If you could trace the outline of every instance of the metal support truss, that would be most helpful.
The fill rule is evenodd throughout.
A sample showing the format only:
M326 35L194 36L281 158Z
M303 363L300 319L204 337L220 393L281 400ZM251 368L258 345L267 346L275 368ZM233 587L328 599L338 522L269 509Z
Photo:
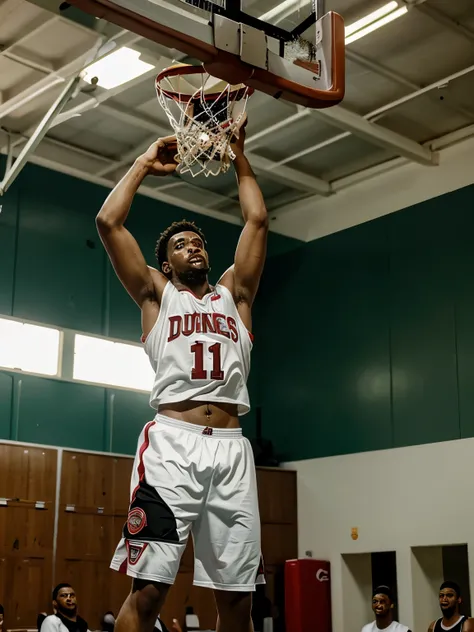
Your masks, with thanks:
M7 160L7 169L4 178L0 184L0 195L4 194L12 184L21 171L31 155L47 133L51 126L55 118L62 110L66 104L74 94L79 85L81 79L80 74L68 81L61 93L45 115L13 164L9 166ZM10 137L8 142L11 143ZM9 159L11 155L9 151Z

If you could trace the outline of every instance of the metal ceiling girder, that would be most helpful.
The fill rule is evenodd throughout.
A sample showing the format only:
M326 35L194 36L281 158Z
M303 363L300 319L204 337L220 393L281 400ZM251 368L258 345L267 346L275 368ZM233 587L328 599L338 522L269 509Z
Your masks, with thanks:
M451 18L442 11L435 7L431 6L426 2L419 4L415 4L414 6L416 10L429 17L441 25L455 33L463 37L472 43L474 42L474 32Z
M77 74L82 71L87 64L86 60L89 51L84 51L84 53L72 61L57 69L52 73L29 86L17 94L5 100L0 106L0 120L54 87L66 81ZM129 45L141 38L127 31L123 31L118 34L106 42L103 47L99 50L95 59L100 59L110 54L116 47ZM95 35L100 38L102 43L104 37L98 31ZM94 31L89 31L93 35Z
M333 193L330 183L322 179L286 166L280 166L273 161L251 152L245 152L254 170L260 172L266 177L280 183L283 183L290 187L313 192L319 195L328 196Z
M38 125L35 131L24 146L14 163L8 168L0 185L0 197L7 191L39 144L47 133L55 116L62 110L78 86L81 77L77 76L68 81L61 93Z
M231 213L227 213L219 212L181 198L175 194L164 192L168 189L173 189L181 187L186 188L193 186L183 181L178 183L174 182L159 187L155 186L143 185L139 188L139 193L159 201L185 209L212 217L216 219L239 225L243 224L241 218ZM29 157L29 161L34 164L111 189L115 186L116 182L112 179L101 177L94 173L91 173L79 168L70 166L36 154ZM91 152L87 152L90 156L112 164L115 162L102 156L96 155ZM54 146L58 141L47 138L44 141L45 145L49 145L50 143ZM223 197L209 190L209 195L211 198L215 195L217 199L221 200ZM228 199L229 206L236 205L236 200ZM67 146L72 151L77 151L77 147ZM0 153L7 154L5 148L1 148ZM63 142L58 143L64 148L67 144ZM85 153L83 150L78 150L79 155Z
M74 97L77 93L80 85L82 67L66 81L63 89L37 126L20 152L13 164L6 171L3 179L0 185L0 196L5 193L17 177L28 160L47 133L51 127L55 119L61 112L70 99ZM84 66L86 66L94 61L104 49L102 46L103 39L100 35L96 41L94 46L86 53Z
M408 138L379 125L373 123L363 117L344 108L336 106L329 109L322 115L322 111L314 110L309 114L315 118L321 118L339 128L364 139L378 146L391 149L401 156L423 165L430 166L438 164L438 158L436 154L429 149Z
M335 194L341 191L371 179L392 170L409 163L407 159L398 157L391 160L363 169L360 171L335 180L331 182ZM466 127L443 136L424 145L436 151L440 151L445 148L456 144L474 136L474 125L468 125ZM279 213L298 212L311 208L313 204L317 203L319 196L311 196L293 204L282 207L278 210Z

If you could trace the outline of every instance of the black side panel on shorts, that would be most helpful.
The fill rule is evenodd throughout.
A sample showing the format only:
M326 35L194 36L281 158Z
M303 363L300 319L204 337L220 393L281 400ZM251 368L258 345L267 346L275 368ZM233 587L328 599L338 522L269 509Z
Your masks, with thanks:
M128 517L123 529L123 538L130 540L175 542L179 544L179 538L177 530L176 520L171 509L160 496L156 489L142 480L139 485L129 511Z

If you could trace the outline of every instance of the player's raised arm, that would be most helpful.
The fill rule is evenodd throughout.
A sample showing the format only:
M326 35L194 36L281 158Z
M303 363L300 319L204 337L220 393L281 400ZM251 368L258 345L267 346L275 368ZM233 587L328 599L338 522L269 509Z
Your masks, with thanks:
M162 176L173 173L177 165L168 149L168 143L173 139L160 139L151 145L147 152L138 158L128 172L115 187L106 200L96 218L97 229L117 275L128 292L140 308L144 300L150 297L156 289L156 276L154 281L136 240L124 226L133 199L139 187L146 175L150 174ZM163 275L163 288L167 281Z
M233 290L237 305L242 303L250 308L256 295L264 265L266 254L268 227L268 216L263 196L249 162L244 154L245 128L240 130L240 138L233 147L236 157L234 162L239 188L239 198L245 224L238 243L235 256L234 267Z

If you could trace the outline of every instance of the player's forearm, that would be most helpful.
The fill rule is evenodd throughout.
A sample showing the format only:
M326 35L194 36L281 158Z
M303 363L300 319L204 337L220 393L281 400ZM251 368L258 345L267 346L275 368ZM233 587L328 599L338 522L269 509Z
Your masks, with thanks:
M97 223L112 226L120 226L124 224L134 197L140 185L148 172L146 165L140 159L139 158L114 188L105 201L100 211L97 216Z
M239 154L234 161L234 166L236 173L239 189L239 198L243 216L245 222L250 221L263 224L268 223L268 217L266 208L262 193L249 162L244 154Z

